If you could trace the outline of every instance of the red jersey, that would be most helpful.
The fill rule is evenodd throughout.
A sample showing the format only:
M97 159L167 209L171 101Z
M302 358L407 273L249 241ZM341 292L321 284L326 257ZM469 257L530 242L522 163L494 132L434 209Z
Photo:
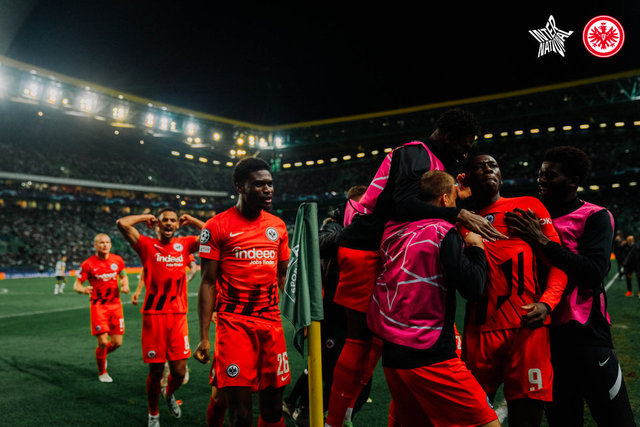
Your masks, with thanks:
M218 261L217 297L216 301L217 311L234 313L271 319L280 321L278 302L277 269L278 262L289 260L288 236L285 224L281 219L263 210L259 217L254 219L247 219L240 214L235 206L208 220L201 232L199 257Z
M106 304L120 302L120 298L118 278L120 273L125 267L123 259L118 255L109 253L106 259L93 255L82 263L78 277L81 283L88 280L93 289L91 295L91 304Z
M143 266L146 291L144 304L142 308L142 313L188 313L186 269L188 263L188 258L191 253L198 250L198 241L197 236L178 237L172 238L168 244L162 244L159 239L140 235L138 242L133 247L141 258Z
M535 254L530 245L520 238L510 236L504 220L504 213L520 208L526 211L530 208L540 220L542 231L552 241L560 243L559 236L552 224L548 211L538 199L531 197L501 198L494 203L482 209L478 214L488 219L497 230L510 238L506 240L483 241L489 269L483 296L480 301L468 304L469 310L467 314L465 331L489 331L521 327L521 317L528 312L520 307L535 302L545 302L553 310L559 301L566 285L567 277L561 270L552 266L544 259ZM550 323L549 316L544 324Z

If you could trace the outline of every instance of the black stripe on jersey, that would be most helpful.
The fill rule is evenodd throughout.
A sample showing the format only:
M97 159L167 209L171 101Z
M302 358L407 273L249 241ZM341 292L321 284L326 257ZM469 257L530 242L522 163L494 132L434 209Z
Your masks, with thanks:
M180 295L181 291L185 284L185 276L182 276L179 280L178 278L177 287L177 295Z
M160 295L155 309L160 311L163 307L167 297L166 295Z
M521 252L517 254L518 258L518 286L517 295L523 295L525 289L524 266L524 254L525 253Z
M149 294L147 297L145 305L143 310L149 310L152 308L156 295L154 294Z

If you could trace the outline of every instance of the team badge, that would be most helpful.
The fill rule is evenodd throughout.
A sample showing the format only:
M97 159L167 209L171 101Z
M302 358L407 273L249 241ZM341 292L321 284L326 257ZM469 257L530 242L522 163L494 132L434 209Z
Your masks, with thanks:
M274 242L278 240L279 236L278 232L275 228L271 227L268 227L266 230L266 236L269 240L274 241Z
M209 242L211 235L210 236L210 231L207 229L203 229L200 235L200 242L201 244L205 244Z
M116 271L118 268L117 264L113 263L114 264L111 264L110 268L114 271Z
M155 358L156 354L157 353L153 350L151 350L147 353L147 357L150 358Z
M232 364L227 367L226 372L229 377L233 378L239 375L239 369L238 365L234 364Z
M602 15L592 18L585 26L583 32L583 42L588 52L597 57L605 58L613 56L621 49L625 39L625 34L621 23L611 16Z
M178 243L174 243L173 248L176 252L182 252L184 248L182 244Z
M325 342L325 347L328 349L333 349L331 348L335 347L335 341L332 339L327 339Z
M101 327L102 326L98 325L95 327L96 331L99 331L97 332L101 331Z
M486 219L487 219L492 225L495 219L494 215L492 214L488 214L490 215L486 215L485 218Z

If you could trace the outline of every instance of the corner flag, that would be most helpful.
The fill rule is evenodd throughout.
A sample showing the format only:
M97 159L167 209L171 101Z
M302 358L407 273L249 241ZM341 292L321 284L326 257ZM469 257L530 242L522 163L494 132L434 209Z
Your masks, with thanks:
M281 312L293 325L295 330L294 337L294 345L304 358L304 328L310 326L312 321L323 320L322 289L317 214L317 203L302 203L298 209L293 237L290 241L291 249L291 254L288 266L284 288L284 293L281 304Z

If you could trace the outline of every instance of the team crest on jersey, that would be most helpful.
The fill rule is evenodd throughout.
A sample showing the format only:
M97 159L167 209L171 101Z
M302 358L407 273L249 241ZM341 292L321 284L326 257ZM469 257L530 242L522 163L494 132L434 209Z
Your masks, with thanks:
M229 377L233 378L239 375L239 370L240 372L238 365L234 364L232 364L227 367L226 372Z
M203 229L200 235L200 242L201 244L205 244L209 242L211 235L210 236L210 231L207 229Z
M153 350L149 350L151 351L148 351L147 356L149 358L155 358L156 354L157 353Z
M279 236L278 232L275 228L271 227L268 227L266 230L266 236L269 240L274 241L274 242L278 240Z
M182 252L184 248L182 244L178 243L174 243L173 248L174 250L178 252Z
M488 214L490 215L486 215L485 218L486 219L487 219L492 225L495 219L494 215L492 214Z
M116 271L118 268L117 264L113 263L114 264L111 264L110 268L114 271Z
M99 331L97 332L101 331L101 327L102 326L98 325L95 327L96 331Z

